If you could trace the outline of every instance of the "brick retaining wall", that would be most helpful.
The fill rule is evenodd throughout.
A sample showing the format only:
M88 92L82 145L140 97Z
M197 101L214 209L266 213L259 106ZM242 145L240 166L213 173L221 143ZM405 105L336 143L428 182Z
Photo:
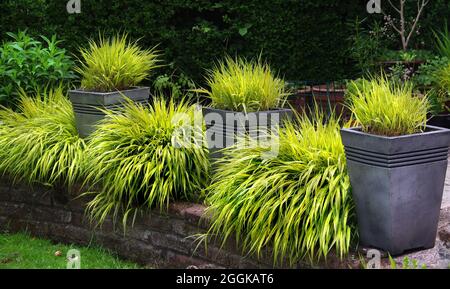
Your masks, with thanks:
M17 232L27 230L31 235L50 239L56 242L83 245L93 242L114 251L123 258L153 267L166 268L185 268L191 266L195 266L199 268L272 268L270 259L266 258L259 259L242 256L232 240L222 248L215 242L209 242L206 251L203 243L197 246L194 235L207 232L208 219L203 217L205 207L199 204L185 203L175 203L171 205L168 213L150 212L137 218L133 227L129 226L125 235L121 225L113 226L111 220L106 220L103 226L99 228L89 223L84 214L87 198L76 198L67 192L47 188L39 185L31 186L20 184L13 185L9 180L2 179L0 185L0 231ZM330 258L327 264L319 267L354 267L359 265L353 259L342 263L335 258ZM298 267L309 267L308 263L298 264Z

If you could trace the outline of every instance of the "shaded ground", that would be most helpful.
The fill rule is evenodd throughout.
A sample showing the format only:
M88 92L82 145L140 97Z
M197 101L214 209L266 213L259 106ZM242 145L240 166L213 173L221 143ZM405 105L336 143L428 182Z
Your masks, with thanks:
M126 269L139 268L137 264L121 261L115 255L103 249L96 247L85 247L56 244L52 244L50 241L34 238L26 234L21 233L19 234L0 234L0 269L66 269L68 261L67 254L70 249L77 249L80 253L80 265L81 269Z

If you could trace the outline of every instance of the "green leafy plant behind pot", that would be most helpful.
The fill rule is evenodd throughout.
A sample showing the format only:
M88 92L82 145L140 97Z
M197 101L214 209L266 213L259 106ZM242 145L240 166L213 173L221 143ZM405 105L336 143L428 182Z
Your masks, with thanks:
M99 192L93 192L94 198L88 205L88 210L92 218L102 224L109 212L115 219L123 213L122 220L125 227L129 215L137 213L141 209L157 207L161 210L167 209L170 201L181 199L188 200L197 199L208 179L208 171L209 165L207 149L202 146L202 128L193 126L191 122L186 123L180 122L184 117L192 120L196 111L193 107L183 103L176 105L173 101L155 100L151 107L145 107L139 104L127 103L124 109L121 113L106 111L107 118L100 123L96 131L91 135L88 148L89 170L87 180L101 188ZM178 147L176 143L184 143L188 145Z
M340 126L333 117L324 125L324 117L318 113L314 122L304 117L298 120L298 125L286 122L286 128L280 131L280 145L278 157L266 160L262 155L267 152L264 147L230 148L224 151L225 158L219 165L208 194L207 202L209 206L207 214L211 216L212 224L207 236L221 238L224 242L234 235L245 253L254 253L260 255L270 248L273 255L274 263L287 261L292 264L307 256L313 259L327 256L333 248L342 257L349 251L350 243L354 232L353 207L351 196L349 178L346 171L346 160L339 132Z
M68 84L72 80L76 78L72 70L73 62L64 49L59 47L60 41L57 40L55 34L50 38L41 35L41 41L29 36L24 30L16 34L10 33L6 33L12 40L4 43L0 48L0 103L6 105L13 105L15 101L19 96L20 89L31 95L38 90L42 90L44 87L53 88L57 87L62 83Z
M440 56L443 57L450 58L450 32L449 34L447 22L446 20L445 23L444 28L440 31L433 31L434 38L436 49Z
M351 93L348 94L351 111L364 132L380 135L391 136L407 135L423 131L425 128L427 120L428 100L426 97L418 97L413 95L413 85L408 82L401 84L390 81L383 75L373 78L359 86L355 85Z
M40 92L33 96L29 96L22 93L18 103L17 111L5 108L0 109L0 148L0 171L18 180L25 180L31 182L38 182L50 185L60 185L65 184L69 186L79 179L83 172L83 156L85 152L85 142L79 138L75 125L74 115L71 104L64 94L62 87L57 89Z
M76 70L81 76L81 88L87 90L105 92L127 89L137 85L142 81L148 77L152 70L158 67L158 53L155 48L144 50L139 47L136 42L129 42L126 34L108 38L99 35L99 41L90 40L89 47L80 51L81 57L79 65Z
M448 57L435 57L435 58L420 66L418 70L415 74L412 79L416 90L426 93L430 104L430 112L435 115L448 111L448 107L446 107L446 102L450 101L448 92L450 87L446 87L450 82L450 70L448 67L450 63Z
M450 102L450 63L443 66L437 71L435 75L438 86L433 92L433 96L431 104L433 108L436 113L442 113L444 112L449 113L450 109L447 104Z
M224 61L219 62L217 66L208 73L207 80L210 90L202 89L197 91L205 94L211 99L213 108L237 111L249 112L254 111L268 110L280 107L283 103L285 96L286 98L285 85L283 80L276 77L268 64L264 63L259 59L258 61L250 61L240 58L234 59L230 57L226 57Z

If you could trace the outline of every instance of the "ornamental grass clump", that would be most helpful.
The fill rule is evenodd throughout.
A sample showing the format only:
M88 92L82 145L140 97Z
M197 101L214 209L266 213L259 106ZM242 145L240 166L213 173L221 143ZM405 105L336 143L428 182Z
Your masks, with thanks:
M443 66L435 72L436 81L441 89L442 90L446 93L448 94L450 91L450 63L447 64Z
M210 90L202 89L196 91L206 94L212 101L211 105L215 108L227 110L250 112L274 109L280 107L283 103L286 96L285 85L284 81L276 76L267 63L263 63L260 59L256 61L250 61L240 58L234 59L230 57L226 57L224 61L219 62L215 68L210 71L207 76L207 83Z
M123 90L134 87L149 76L152 70L158 67L158 59L159 55L155 48L149 49L141 49L136 42L129 42L126 34L122 35L119 34L111 38L107 38L100 35L98 42L91 40L88 48L80 50L81 56L79 62L79 66L75 69L81 76L81 88L87 90L92 91L107 92L119 90Z
M354 230L353 207L344 151L339 132L340 127L337 120L332 117L326 125L323 116L317 114L316 122L305 118L298 119L298 124L286 123L279 136L279 155L274 158L265 158L267 149L262 147L232 148L224 150L225 158L220 164L215 175L206 200L209 207L206 213L211 215L212 225L206 237L219 237L225 243L231 236L235 236L244 253L255 253L259 256L269 247L272 251L274 263L288 261L291 265L306 257L315 260L325 257L334 249L340 257L348 253Z
M374 77L368 82L364 82L361 86L356 86L352 93L348 94L349 98L350 108L354 117L361 127L362 131L376 135L389 136L395 136L412 134L420 132L424 130L427 122L428 101L427 97L413 96L413 85L407 82L402 84L390 81L383 75L378 77Z
M101 189L97 192L93 192L94 198L88 205L88 211L92 219L101 224L109 213L115 221L120 214L124 227L130 214L135 216L139 209L146 209L155 207L165 211L172 200L193 200L198 198L208 179L208 172L209 166L207 149L203 146L201 120L198 128L192 122L196 113L200 113L193 107L184 102L176 104L172 101L168 102L162 99L156 99L150 107L145 107L140 104L127 103L123 111L119 112L105 111L107 118L102 121L95 132L90 136L88 149L89 169L87 180Z
M78 136L71 104L63 92L64 88L60 88L38 92L32 96L28 96L22 91L16 110L5 108L0 109L0 171L16 180L24 180L30 182L37 182L49 185L65 185L70 186L83 175L83 157L85 150L85 142Z

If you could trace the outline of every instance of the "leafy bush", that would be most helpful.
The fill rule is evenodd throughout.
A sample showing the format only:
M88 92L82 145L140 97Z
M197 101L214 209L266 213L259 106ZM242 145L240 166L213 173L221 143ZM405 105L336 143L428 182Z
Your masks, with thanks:
M442 67L436 73L436 77L438 85L437 89L435 89L434 94L432 105L433 109L435 113L449 112L450 108L448 107L448 103L450 100L450 63L448 63Z
M351 44L348 47L348 53L350 57L355 63L355 65L361 74L365 74L369 73L375 69L381 53L387 42L383 38L384 34L383 27L378 22L374 22L369 28L364 27L365 22L367 22L367 19L359 20L361 19L357 18L348 24L353 31L348 39Z
M355 118L361 126L363 131L374 134L388 136L394 136L411 134L419 132L425 128L427 119L428 101L426 97L417 97L413 96L413 87L411 83L407 82L400 84L390 81L383 75L381 76L372 78L369 83L365 83L361 88L357 88L353 93L349 94L351 104L350 108Z
M203 89L198 91L205 93L211 99L213 107L222 109L248 112L252 111L267 110L279 107L286 95L284 81L276 77L270 68L268 64L260 62L262 60L254 61L250 61L240 58L234 59L230 57L226 57L224 61L219 62L215 68L208 73L207 82L211 91Z
M58 47L60 43L54 35L49 39L42 35L41 37L44 43L29 36L24 30L17 34L7 33L13 40L4 43L0 48L0 103L6 104L10 105L18 96L19 87L27 93L31 94L37 90L47 86L54 87L60 84L60 82L68 82L76 77L71 70L73 65L71 58L66 55L66 51Z
M412 80L416 89L425 93L426 93L430 104L430 112L436 115L449 109L446 106L446 102L450 100L448 94L450 87L445 87L446 83L448 84L449 80L444 80L450 76L445 77L446 73L450 73L448 67L450 64L448 57L435 57L435 58L420 66L418 70L415 74Z
M406 51L400 50L384 50L380 57L380 60L387 61L417 61L422 60L420 61L425 61L433 57L433 56L432 52L425 50L410 50Z
M307 256L314 258L326 257L333 248L342 256L348 252L354 228L353 207L350 190L350 184L346 169L346 160L340 136L340 126L333 116L326 125L323 116L317 113L316 122L302 117L297 125L287 122L285 130L280 131L280 145L278 157L270 159L264 158L265 148L256 146L244 148L232 147L224 151L225 158L217 168L218 172L214 177L207 200L208 208L207 214L211 215L212 223L208 235L223 238L224 244L233 234L242 246L244 252L261 254L267 247L272 247L274 262L288 260L291 264Z
M193 91L196 87L195 83L186 75L183 72L178 75L174 74L169 75L165 74L158 76L154 82L155 94L173 98L177 100L181 100L185 97L192 98L196 95Z
M450 63L449 59L446 57L440 57L436 56L420 66L414 75L412 81L417 89L423 90L438 87L440 86L439 81L437 78L437 72Z
M89 48L80 50L81 56L80 65L75 69L81 76L81 86L83 89L103 92L108 91L123 90L135 86L148 77L151 71L157 67L158 59L158 54L154 48L146 50L142 50L135 42L128 42L126 33L123 35L117 35L109 39L100 35L98 43L93 40L89 41Z
M171 200L196 198L206 183L208 175L208 151L202 144L201 140L202 132L201 128L193 127L192 135L186 134L186 139L182 139L182 133L191 131L186 126L191 122L183 124L178 117L182 114L193 119L195 110L184 102L176 106L173 101L155 100L152 106L148 108L138 104L128 103L123 112L117 114L111 111L107 111L107 118L100 123L97 130L91 135L87 153L90 165L87 179L93 184L102 188L100 192L94 192L95 197L88 205L88 210L92 218L102 223L108 213L112 212L115 220L119 214L123 213L122 221L125 227L129 213L137 213L140 208L158 207L162 210L166 208ZM188 146L176 147L173 142L184 143Z
M83 159L85 144L83 140L78 136L72 107L61 88L39 92L33 96L28 96L23 93L19 99L17 111L6 108L0 109L0 148L0 171L18 180L23 179L30 182L38 182L50 185L60 185L65 184L69 186L75 182L82 175Z

